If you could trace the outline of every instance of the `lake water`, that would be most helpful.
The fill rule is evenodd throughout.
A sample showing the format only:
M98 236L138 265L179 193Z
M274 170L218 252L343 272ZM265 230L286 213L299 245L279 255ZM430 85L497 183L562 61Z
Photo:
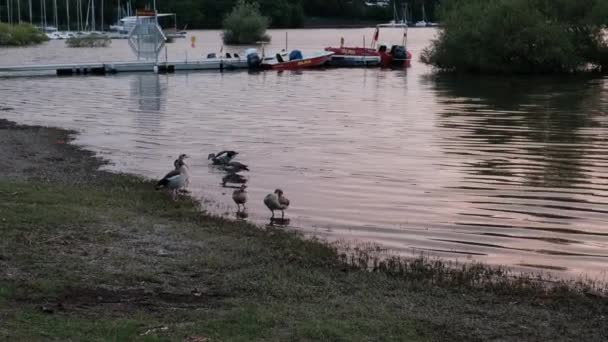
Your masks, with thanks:
M526 271L553 270L564 276L584 275L605 280L608 256L608 78L463 77L436 74L416 60L435 34L434 29L411 29L408 44L416 59L408 70L352 69L309 70L296 72L214 72L156 75L148 73L95 77L54 77L0 78L0 102L0 116L26 124L40 124L75 129L82 133L76 142L112 161L111 169L157 178L169 171L177 154L191 154L191 189L196 197L204 198L210 211L233 216L236 209L230 197L232 190L220 186L222 173L208 166L206 155L226 148L241 151L238 160L249 165L250 221L266 224L271 213L262 205L262 197L279 186L293 202L287 213L293 228L327 238L377 243L403 255L425 254L447 258L509 265ZM68 49L61 40L35 47L0 50L0 65L39 63L127 60L133 59L125 41L114 41L108 49ZM343 35L347 44L360 45L365 34L370 39L373 29L289 30L289 47L313 50L336 44ZM194 31L198 46L191 48L189 38L169 45L169 58L190 58L221 49L219 31ZM268 52L284 47L285 31L276 30ZM380 41L400 41L401 30L383 30ZM227 47L223 51L243 50Z

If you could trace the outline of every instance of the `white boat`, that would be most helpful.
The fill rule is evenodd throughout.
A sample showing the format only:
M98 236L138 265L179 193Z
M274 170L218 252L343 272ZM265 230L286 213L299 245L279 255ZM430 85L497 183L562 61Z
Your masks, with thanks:
M415 27L427 27L428 25L428 23L426 19L426 15L424 3L422 5L422 20L419 21L415 23Z
M408 25L407 23L402 21L396 22L393 20L392 20L388 23L386 23L377 25L378 27L391 28L403 28L408 27Z
M400 28L404 28L408 27L407 18L408 9L407 4L404 5L403 12L403 18L399 20L399 16L396 9L396 5L397 4L393 3L393 15L394 19L387 23L376 25L379 27Z
M111 38L127 38L132 29L139 23L153 20L155 16L128 16L120 19L118 23L110 26L110 30L112 33ZM177 27L167 29L163 29L166 37L169 38L185 38L187 35L187 31L183 30L177 30ZM176 13L158 13L156 17L158 18L173 17L176 24Z

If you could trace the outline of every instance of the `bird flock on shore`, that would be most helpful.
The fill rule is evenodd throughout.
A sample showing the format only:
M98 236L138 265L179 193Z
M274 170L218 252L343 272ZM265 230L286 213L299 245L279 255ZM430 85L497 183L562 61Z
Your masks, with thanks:
M242 218L247 217L246 206L248 201L247 184L248 179L240 173L249 170L248 166L233 159L238 155L238 152L230 150L225 150L216 154L214 153L209 154L207 158L213 166L218 168L227 173L222 178L222 186L227 187L236 187L232 195L232 199L237 205L237 217ZM170 190L172 199L176 200L179 193L187 193L187 188L189 184L189 174L188 167L184 160L190 157L185 154L181 154L174 162L174 169L157 182L156 189L166 189ZM264 205L272 212L271 223L288 223L284 216L284 211L289 207L290 202L281 189L277 189L273 192L266 195L263 200ZM281 211L281 219L275 219L275 211ZM226 184L235 184L235 186L229 186Z

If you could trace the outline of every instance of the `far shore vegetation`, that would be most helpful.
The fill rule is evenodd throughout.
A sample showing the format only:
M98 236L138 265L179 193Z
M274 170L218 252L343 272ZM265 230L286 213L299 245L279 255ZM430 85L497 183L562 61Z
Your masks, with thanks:
M443 4L440 16L442 26L437 39L421 54L421 60L441 70L478 73L507 73L526 74L575 73L585 71L597 71L608 72L608 42L606 38L608 19L608 0L598 0L575 1L569 0L453 0Z
M422 19L422 5L424 4L427 21L436 21L435 12L441 2L450 2L445 0L392 0L388 2L375 0L248 0L248 2L258 4L262 15L269 17L271 28L288 28L307 27L312 19L312 26L318 27L320 22L328 26L335 26L337 22L347 27L349 23L369 22L374 23L386 22L393 19L393 2L401 15L403 3L408 3L411 20L415 22ZM188 29L217 29L222 27L222 21L239 0L173 0L169 1L156 1L159 12L177 13L177 25L181 28L187 25ZM108 25L115 22L118 15L116 1L113 6L107 5L102 8L96 5L96 12L99 16L103 10L103 21ZM58 15L58 30L67 30L66 1L56 1ZM27 1L17 1L12 4L13 22L18 22L16 6L21 5L22 19L26 19L26 14L29 10ZM132 8L144 8L152 3L148 0L130 0ZM6 1L0 1L0 21L7 21ZM42 17L40 6L33 5L32 16L37 20ZM47 22L53 21L50 2L47 6ZM74 29L74 18L76 17L75 4L71 4L72 18L71 28ZM83 12L86 11L87 2L83 2ZM123 9L128 1L121 1ZM97 24L102 21L98 19Z
M244 0L240 0L226 17L223 22L223 32L222 36L225 44L253 44L260 41L269 42L271 37L266 34L269 23L269 19L261 14L257 3L249 3Z
M67 39L65 44L69 47L76 48L84 47L86 48L97 47L106 47L110 46L112 41L109 36L96 33L92 33L77 37L72 37Z
M0 119L0 162L0 185L0 340L15 341L59 340L116 341L537 341L606 341L608 337L608 300L603 283L566 282L533 275L516 274L500 268L474 264L454 264L421 258L408 259L393 257L372 246L337 245L306 238L283 227L259 227L243 222L208 216L201 209L202 204L186 196L174 203L167 194L153 190L155 182L134 176L115 174L97 170L104 162L70 143L72 133L56 129L22 126Z
M49 40L47 36L41 31L35 27L29 24L21 24L11 25L4 23L0 23L0 46L22 46L38 44Z

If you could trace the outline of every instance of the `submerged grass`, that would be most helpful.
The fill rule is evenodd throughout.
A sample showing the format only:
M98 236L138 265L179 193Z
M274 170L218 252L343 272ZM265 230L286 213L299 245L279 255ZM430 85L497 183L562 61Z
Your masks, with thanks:
M606 340L608 300L590 287L567 284L547 286L533 277L517 277L504 270L475 264L451 265L438 260L397 258L383 255L372 248L350 248L304 239L300 234L271 227L260 227L204 215L198 203L188 198L173 203L166 194L153 191L153 183L134 176L110 174L96 170L100 163L89 154L63 142L66 131L24 127L0 123L0 261L0 339L15 340L57 339L62 340L139 340L238 341L329 340L333 341L520 340Z

